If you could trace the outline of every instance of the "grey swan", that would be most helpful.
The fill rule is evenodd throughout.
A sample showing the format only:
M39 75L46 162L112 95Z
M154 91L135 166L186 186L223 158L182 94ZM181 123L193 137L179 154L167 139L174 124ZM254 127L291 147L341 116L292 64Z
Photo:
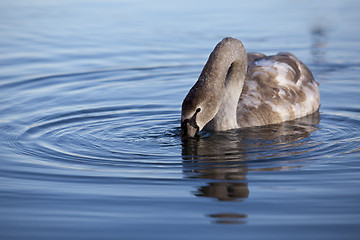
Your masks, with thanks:
M210 131L223 131L238 128L275 124L300 118L310 114L318 110L320 105L320 97L318 85L308 67L291 53L280 52L276 55L268 56L261 53L247 53L241 41L233 38L227 37L218 43L210 55L196 83L190 90L182 103L181 120L181 137L194 137L203 129Z

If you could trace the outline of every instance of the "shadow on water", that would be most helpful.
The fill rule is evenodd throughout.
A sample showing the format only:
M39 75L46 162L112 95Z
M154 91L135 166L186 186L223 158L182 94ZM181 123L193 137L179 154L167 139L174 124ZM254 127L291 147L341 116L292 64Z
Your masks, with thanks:
M276 125L235 130L218 133L206 133L198 138L190 139L182 144L183 173L186 178L193 178L204 179L206 184L199 187L193 194L198 197L207 197L221 201L234 202L241 202L249 198L251 192L248 185L247 174L251 171L280 171L300 167L307 164L303 162L306 155L312 148L313 141L307 139L310 135L318 129L318 125L320 121L320 115L318 112L300 119ZM242 224L247 222L247 215L242 213L210 213L208 217L215 219L215 223L226 224Z

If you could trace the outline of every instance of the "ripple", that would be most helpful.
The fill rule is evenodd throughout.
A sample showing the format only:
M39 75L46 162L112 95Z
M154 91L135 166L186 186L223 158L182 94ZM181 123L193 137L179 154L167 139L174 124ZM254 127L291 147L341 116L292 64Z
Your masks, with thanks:
M104 165L109 164L114 166L127 164L127 166L145 164L162 165L171 164L168 160L174 157L159 145L171 145L171 142L180 142L168 139L174 138L176 133L169 131L169 127L177 125L178 111L172 110L164 109L159 105L138 106L137 105L116 107L96 108L64 113L39 119L36 123L28 128L24 133L19 136L18 141L24 143L37 144L29 149L24 145L21 149L27 149L30 151L24 153L47 159L56 159L62 161L80 162L86 165Z
M89 72L39 77L13 83L2 84L6 90L16 92L16 96L8 95L10 100L25 99L1 105L3 119L2 130L8 133L1 137L8 146L9 154L17 157L17 164L22 165L23 176L35 171L46 168L49 174L86 178L92 176L97 178L154 179L163 178L177 180L182 178L182 173L186 177L237 181L241 182L227 187L237 189L246 181L246 176L249 172L270 171L279 171L308 166L332 157L338 157L359 151L357 144L360 139L357 129L360 120L352 115L360 111L352 108L336 109L322 113L317 113L298 120L276 125L241 129L216 133L203 132L199 139L182 144L179 135L180 103L197 74L194 70L195 66L159 66L152 67L125 69L108 69ZM223 183L218 184L213 183L202 190L218 186L222 189L226 188ZM221 199L232 199L230 196ZM20 174L13 170L14 175ZM198 196L205 195L199 192Z
M359 128L360 124L360 119L347 116L336 115L328 114L322 114L322 128L320 132L314 136L314 140L319 143L319 147L317 151L313 155L314 158L323 158L341 156L359 150L358 144L360 140Z
M1 105L3 120L0 129L7 132L2 138L8 147L8 154L16 158L8 164L22 166L17 169L9 167L3 174L17 178L37 179L81 181L94 178L101 182L105 178L137 179L141 181L148 179L179 179L179 169L181 169L179 127L179 109L178 102L169 101L168 94L181 99L186 78L191 78L194 73L191 66L166 66L124 69L116 69L39 77L11 83L3 83L2 87L7 90L7 100Z
M14 88L18 87L30 89L36 87L44 87L44 84L48 84L52 86L58 85L60 82L64 82L74 84L82 82L78 80L87 81L93 80L100 81L109 81L109 80L118 82L118 78L114 78L119 74L125 77L125 82L136 81L143 79L148 79L155 75L159 78L160 77L177 76L185 76L189 74L189 71L179 71L179 69L192 69L199 66L191 65L162 65L160 66L137 67L129 68L117 68L101 69L90 71L77 72L67 73L62 73L44 76L34 76L36 77L7 81L1 81L0 86L1 88L6 89ZM69 81L69 79L75 79L78 81Z
M208 178L222 180L244 180L249 171L279 171L315 165L327 159L341 158L346 154L352 153L359 150L358 144L360 140L360 135L357 128L360 124L360 119L343 116L328 114L321 114L317 113L298 120L276 125L235 130L205 136L183 144L183 159L185 167L184 171L187 176L193 178Z

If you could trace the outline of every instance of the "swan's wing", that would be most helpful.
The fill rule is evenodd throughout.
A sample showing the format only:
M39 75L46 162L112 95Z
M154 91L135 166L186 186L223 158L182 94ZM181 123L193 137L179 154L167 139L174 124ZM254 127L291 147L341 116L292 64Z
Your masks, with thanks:
M240 97L237 111L238 115L238 123L240 127L255 126L278 123L294 119L305 116L315 111L319 108L319 94L318 85L315 81L312 74L305 64L298 59L291 53L279 53L273 56L266 56L260 53L248 53L248 72L242 93Z

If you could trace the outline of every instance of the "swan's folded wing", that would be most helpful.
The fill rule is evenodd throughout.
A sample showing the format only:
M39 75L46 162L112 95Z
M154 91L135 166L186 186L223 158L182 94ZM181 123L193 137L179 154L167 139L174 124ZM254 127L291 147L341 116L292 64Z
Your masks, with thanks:
M259 53L250 53L248 56L248 72L242 93L240 97L237 111L238 117L238 123L240 127L256 126L279 123L285 121L291 120L311 114L319 108L319 90L311 72L304 64L291 53L280 53L276 55L267 57Z

